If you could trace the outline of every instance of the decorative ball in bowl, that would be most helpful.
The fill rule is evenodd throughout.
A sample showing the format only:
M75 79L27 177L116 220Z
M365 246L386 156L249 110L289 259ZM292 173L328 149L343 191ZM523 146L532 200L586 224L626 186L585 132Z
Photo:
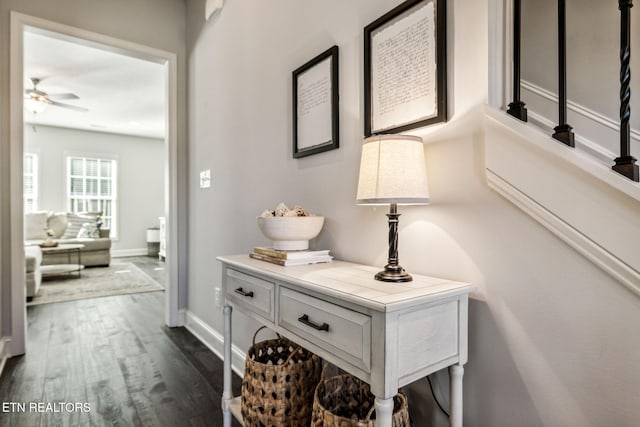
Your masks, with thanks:
M273 241L273 248L279 250L306 250L309 246L309 240L315 238L320 232L323 226L324 220L324 216L303 216L277 217L257 217L258 225L262 233L269 239Z

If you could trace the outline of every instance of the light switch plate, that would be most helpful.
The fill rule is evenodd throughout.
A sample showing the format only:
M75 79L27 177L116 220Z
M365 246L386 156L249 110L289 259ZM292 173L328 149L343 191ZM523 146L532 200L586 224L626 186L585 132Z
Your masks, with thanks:
M211 187L211 176L210 169L206 169L208 170L201 171L200 174L200 188L202 189Z

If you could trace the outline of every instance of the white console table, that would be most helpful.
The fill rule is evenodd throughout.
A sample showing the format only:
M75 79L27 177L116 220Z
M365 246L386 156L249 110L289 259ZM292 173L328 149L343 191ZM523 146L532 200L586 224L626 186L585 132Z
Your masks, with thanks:
M247 254L217 257L222 264L222 282L224 301L224 388L222 400L225 427L231 427L233 399L231 388L232 307L237 309L330 362L370 384L375 400L378 427L391 427L393 399L399 388L445 367L450 370L450 426L462 427L462 380L467 354L468 294L475 289L473 285L443 279L414 275L412 282L396 284L376 281L373 277L380 268L338 261L330 263L291 267L283 267L252 259Z

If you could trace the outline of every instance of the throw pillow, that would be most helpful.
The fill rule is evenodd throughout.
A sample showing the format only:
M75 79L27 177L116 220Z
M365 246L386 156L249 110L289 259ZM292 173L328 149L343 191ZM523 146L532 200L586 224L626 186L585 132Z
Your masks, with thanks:
M40 212L34 212L25 214L25 219L24 223L25 229L25 240L44 240L47 238L46 231L48 227L47 224L48 211L42 211Z
M79 238L93 238L91 239L99 238L99 231L95 222L91 223L84 223L80 229L76 237Z
M96 223L100 215L96 213L67 213L67 227L63 236L61 237L64 239L70 239L77 238L80 230L85 223Z
M52 237L56 239L61 238L65 231L67 226L67 212L51 212L48 218L48 228L53 230L54 234Z

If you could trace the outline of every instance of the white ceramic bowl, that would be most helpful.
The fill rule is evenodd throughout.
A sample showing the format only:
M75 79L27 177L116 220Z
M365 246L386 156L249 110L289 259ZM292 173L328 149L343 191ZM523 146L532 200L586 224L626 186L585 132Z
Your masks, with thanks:
M316 237L320 232L323 226L324 220L324 216L309 216L307 217L257 217L257 223L262 233L269 239L273 241L273 248L280 250L303 250L308 249L309 245L308 241Z

